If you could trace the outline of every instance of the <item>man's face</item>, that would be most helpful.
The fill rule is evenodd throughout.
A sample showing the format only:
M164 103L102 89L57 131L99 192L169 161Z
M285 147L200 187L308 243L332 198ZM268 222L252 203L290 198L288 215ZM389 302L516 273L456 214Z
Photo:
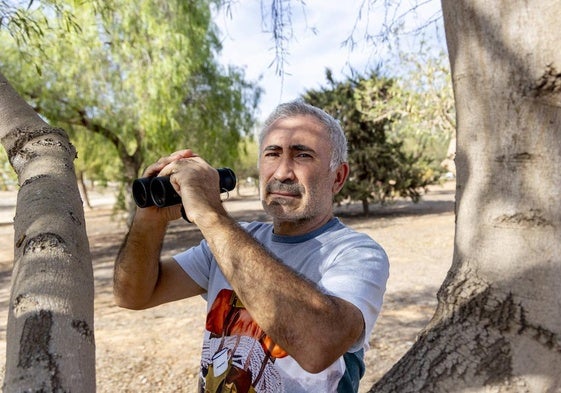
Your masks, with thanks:
M332 200L334 193L338 192L346 179L349 170L345 163L333 173L329 167L332 154L332 146L327 133L312 116L297 116L276 121L272 126L262 143L259 160L260 176L260 190L263 207L274 219L276 234L280 231L287 234L304 233L322 225L332 217Z

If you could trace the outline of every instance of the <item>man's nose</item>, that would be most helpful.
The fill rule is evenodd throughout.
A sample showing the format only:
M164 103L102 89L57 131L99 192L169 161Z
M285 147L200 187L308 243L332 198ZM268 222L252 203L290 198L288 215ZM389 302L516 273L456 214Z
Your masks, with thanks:
M292 160L288 158L282 158L279 162L277 167L273 175L276 180L281 182L294 180L295 178L294 169Z

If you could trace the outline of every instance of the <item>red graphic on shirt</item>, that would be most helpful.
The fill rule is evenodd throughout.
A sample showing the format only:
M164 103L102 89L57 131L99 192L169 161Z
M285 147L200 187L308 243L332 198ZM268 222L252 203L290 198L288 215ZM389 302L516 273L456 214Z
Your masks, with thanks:
M223 289L218 294L208 314L206 324L206 328L214 337L233 336L238 335L251 337L260 342L263 349L271 358L282 358L287 356L287 352L274 342L254 321L237 296L232 290Z
M281 376L273 366L276 358L284 357L288 354L279 346L257 325L236 295L232 290L222 289L215 299L207 316L206 328L209 333L208 340L204 341L199 390L200 393L248 393L285 392Z

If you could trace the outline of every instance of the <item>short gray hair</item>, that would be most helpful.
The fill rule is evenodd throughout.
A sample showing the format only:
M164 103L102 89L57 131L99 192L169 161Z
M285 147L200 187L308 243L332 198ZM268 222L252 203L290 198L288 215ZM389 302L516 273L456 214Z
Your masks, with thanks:
M278 105L274 111L269 116L266 120L259 136L259 147L261 151L263 141L271 129L272 126L277 120L296 116L307 115L313 116L322 126L328 133L332 148L330 165L330 169L333 171L342 163L347 162L348 158L347 145L347 140L343 130L339 122L330 115L321 109L306 103L302 99L289 102Z

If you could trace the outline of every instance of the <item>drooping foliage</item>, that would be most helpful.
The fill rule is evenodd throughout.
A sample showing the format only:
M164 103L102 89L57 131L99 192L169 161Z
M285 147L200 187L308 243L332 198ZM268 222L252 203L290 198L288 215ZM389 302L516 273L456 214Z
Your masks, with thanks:
M406 151L402 141L391 137L391 130L399 115L393 112L380 111L376 116L372 116L377 104L385 101L396 80L380 77L376 71L365 77L360 76L350 77L341 82L336 82L328 69L326 75L328 86L320 89L307 91L303 97L307 102L320 107L333 115L340 121L348 139L349 149L350 178L343 189L336 197L338 202L348 199L362 202L364 211L368 213L368 203L384 203L398 196L409 197L414 201L418 201L424 188L435 181L436 175L429 167L429 160L421 155ZM368 105L368 111L364 110Z
M65 0L42 0L38 1L20 0L0 0L0 30L5 30L20 46L42 36L45 30L52 29L59 29L67 31L80 28L76 24L74 17ZM37 9L44 10L41 14L36 13ZM50 15L48 19L43 17L44 14Z
M449 144L455 135L455 109L448 63L445 53L437 54L424 46L414 53L401 53L396 67L399 67L399 77L395 78L383 100L371 101L371 90L377 91L376 83L368 82L364 88L357 91L357 101L360 111L370 117L376 119L381 116L391 116L395 119L390 130L390 136L395 139L403 141L405 150L409 152L429 158L435 163L434 169L438 170L441 162L445 159Z
M216 29L211 19L211 9L220 3L206 0L180 1L138 1L114 0L102 3L67 1L64 6L70 9L79 30L44 29L36 41L16 46L13 40L2 39L2 57L0 65L17 90L50 123L69 131L72 142L77 145L79 154L77 168L82 168L90 177L109 178L127 185L140 174L144 166L161 156L181 148L190 147L215 165L230 165L238 156L239 141L254 123L254 110L259 100L260 90L245 79L243 70L231 67L226 69L215 59L221 48ZM49 14L35 19L40 26L42 20L48 21ZM91 132L102 137L92 139Z

